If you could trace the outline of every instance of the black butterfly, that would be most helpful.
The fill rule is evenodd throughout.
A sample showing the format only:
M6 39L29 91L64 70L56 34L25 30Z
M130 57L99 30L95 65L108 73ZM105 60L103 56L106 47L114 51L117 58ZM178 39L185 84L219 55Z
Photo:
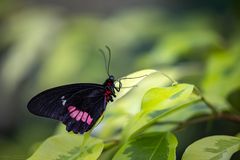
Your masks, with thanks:
M102 84L82 83L72 84L61 86L44 91L32 98L28 104L27 107L30 112L36 115L50 118L58 120L63 122L66 126L66 131L72 131L77 134L78 133L82 134L90 130L94 126L97 121L102 115L105 110L106 106L109 101L113 101L113 97L116 97L115 90L119 92L121 88L121 84L120 80L116 80L112 75L109 74L109 68L110 64L111 54L110 48L106 46L108 50L109 56L109 61L107 67L106 58L104 52L100 50L104 55L105 63L108 75L108 79ZM118 88L114 85L116 81L120 82Z

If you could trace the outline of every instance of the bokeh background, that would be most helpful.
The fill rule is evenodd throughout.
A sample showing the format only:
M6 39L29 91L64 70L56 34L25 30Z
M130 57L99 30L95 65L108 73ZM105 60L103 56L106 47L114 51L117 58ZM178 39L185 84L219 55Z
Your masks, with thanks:
M182 82L192 83L196 85L205 93L209 99L222 106L230 106L239 110L240 86L240 2L236 0L219 0L205 1L183 0L179 1L173 0L166 1L160 0L151 0L93 1L73 0L69 1L61 0L0 0L0 132L0 159L24 159L30 155L37 144L41 142L53 133L57 125L55 121L35 117L28 112L26 106L29 99L38 92L51 87L68 83L87 82L102 83L107 77L102 56L97 50L107 45L111 47L112 51L111 71L117 78L132 72L143 69L172 70L178 69L182 75L180 79L173 77ZM198 126L199 130L187 130L179 135L189 139L182 138L179 143L188 144L201 136L214 133L198 133L213 125L215 133L234 135L240 131L238 124L222 121L212 123L202 124L206 127ZM179 158L182 153L180 145L179 154Z

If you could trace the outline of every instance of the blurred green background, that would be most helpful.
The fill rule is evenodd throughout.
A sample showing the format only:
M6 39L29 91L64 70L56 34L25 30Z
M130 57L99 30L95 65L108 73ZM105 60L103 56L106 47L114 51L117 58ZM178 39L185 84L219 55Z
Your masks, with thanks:
M192 83L199 86L208 99L223 109L230 107L234 110L239 111L240 85L240 4L238 0L208 1L194 1L189 0L175 1L152 0L94 1L74 0L70 1L58 0L0 0L0 131L0 159L24 159L30 155L35 148L33 144L38 144L54 132L57 122L50 120L33 116L27 110L26 106L29 99L38 92L51 87L68 83L87 82L101 83L107 78L103 59L97 50L107 45L112 49L111 73L117 77L123 76L131 72L148 68L160 70L179 70L182 78L174 77L181 82ZM235 124L219 121L215 127L216 133L234 135L240 131L239 126ZM191 137L190 133L184 132L183 137ZM222 131L222 126L229 126Z

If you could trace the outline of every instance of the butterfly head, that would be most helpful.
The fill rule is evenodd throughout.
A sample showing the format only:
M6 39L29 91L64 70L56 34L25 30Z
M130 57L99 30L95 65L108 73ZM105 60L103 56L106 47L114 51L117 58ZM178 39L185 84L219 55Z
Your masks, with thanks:
M113 87L113 89L115 85L114 84L115 80L116 81L114 76L112 75L110 75L106 81L104 83L105 86L109 87Z
M108 79L114 82L115 81L115 77L112 75L110 75Z

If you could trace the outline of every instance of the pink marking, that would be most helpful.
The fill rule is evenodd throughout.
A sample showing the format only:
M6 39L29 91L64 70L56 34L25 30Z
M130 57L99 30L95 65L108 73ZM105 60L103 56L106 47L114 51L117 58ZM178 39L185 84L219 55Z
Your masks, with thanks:
M78 120L79 122L82 117L83 113L84 112L80 111L76 118L77 122Z
M74 118L78 115L79 111L80 110L77 110L73 111L70 115L72 118Z
M90 125L93 119L90 117L90 114L87 119L88 126L89 125Z
M88 113L86 112L84 112L82 117L82 121L85 122L87 119Z
M75 106L69 106L68 109L69 112L73 112L76 108Z

